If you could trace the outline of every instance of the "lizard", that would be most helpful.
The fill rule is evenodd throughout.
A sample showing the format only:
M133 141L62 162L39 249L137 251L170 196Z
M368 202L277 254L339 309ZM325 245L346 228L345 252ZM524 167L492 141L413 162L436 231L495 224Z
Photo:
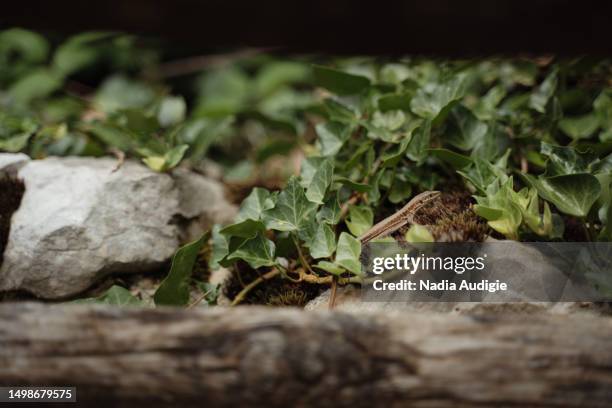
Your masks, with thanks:
M414 216L418 210L439 197L442 194L438 191L425 191L415 196L402 208L390 216L382 220L370 228L369 230L359 237L359 241L364 244L378 237L388 235L396 231L407 224L414 223Z

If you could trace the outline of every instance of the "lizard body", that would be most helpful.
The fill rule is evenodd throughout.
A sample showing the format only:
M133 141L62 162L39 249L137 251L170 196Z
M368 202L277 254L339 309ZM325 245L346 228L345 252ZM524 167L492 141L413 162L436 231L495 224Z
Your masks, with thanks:
M421 208L439 197L441 193L438 191L427 191L417 195L413 198L401 209L390 216L382 220L373 226L358 239L364 244L376 238L393 233L405 225L414 222L414 214Z

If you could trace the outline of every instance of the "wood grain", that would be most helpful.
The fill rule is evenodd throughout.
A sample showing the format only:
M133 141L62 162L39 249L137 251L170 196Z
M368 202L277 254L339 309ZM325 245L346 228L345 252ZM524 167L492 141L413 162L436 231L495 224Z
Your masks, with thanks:
M357 316L335 312L306 312L299 310L249 307L184 310L125 308L83 305L54 305L30 303L0 303L0 385L75 385L78 401L89 406L200 406L213 407L268 406L366 407L379 406L451 407L464 406L612 406L612 319L604 317L534 315L517 317L474 317L438 314L394 314Z

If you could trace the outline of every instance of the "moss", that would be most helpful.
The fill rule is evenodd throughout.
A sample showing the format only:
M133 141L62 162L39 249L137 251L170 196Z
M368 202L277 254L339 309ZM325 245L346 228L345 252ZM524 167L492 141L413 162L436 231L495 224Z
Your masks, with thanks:
M457 242L474 241L478 242L483 241L486 236L489 232L489 228L486 221L476 215L472 209L473 201L468 192L453 192L442 194L439 200L433 202L419 211L415 216L416 222L427 227L437 242ZM404 234L410 226L401 230L398 238L403 239Z
M18 209L25 191L25 187L22 181L13 178L5 177L0 177L0 265L2 264L4 251L7 244L10 231L10 226L12 214Z

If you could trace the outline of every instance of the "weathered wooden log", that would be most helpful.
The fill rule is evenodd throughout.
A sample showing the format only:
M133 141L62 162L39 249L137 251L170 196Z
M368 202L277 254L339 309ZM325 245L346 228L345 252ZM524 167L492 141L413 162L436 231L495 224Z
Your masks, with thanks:
M84 305L55 305L28 303L0 304L0 385L52 385L77 386L77 400L90 406L204 406L209 407L276 406L358 407L387 406L445 407L470 406L612 406L612 319L603 317L535 315L526 317L476 317L435 314L394 314L357 316L340 313L250 307L201 310L119 308Z

